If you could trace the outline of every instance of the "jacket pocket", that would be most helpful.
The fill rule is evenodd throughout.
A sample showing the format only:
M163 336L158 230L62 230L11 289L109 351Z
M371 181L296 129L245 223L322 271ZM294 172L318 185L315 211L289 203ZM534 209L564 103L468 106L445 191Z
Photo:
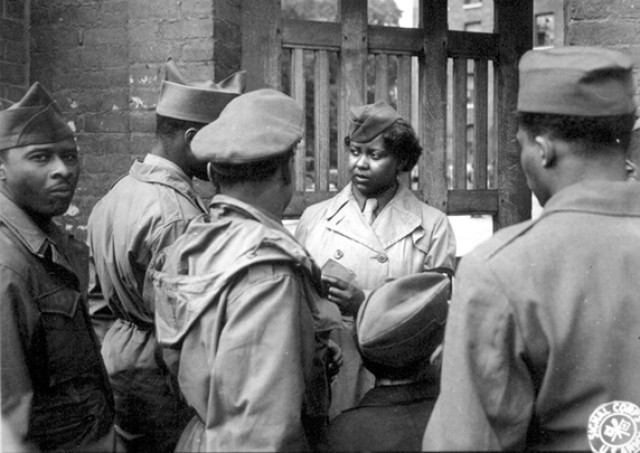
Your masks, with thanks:
M36 339L38 343L39 357L34 357L38 362L37 367L42 374L38 377L43 385L52 387L61 383L87 374L94 370L99 359L97 350L83 306L83 295L79 292L67 287L62 286L40 297L37 301L40 312L40 321Z

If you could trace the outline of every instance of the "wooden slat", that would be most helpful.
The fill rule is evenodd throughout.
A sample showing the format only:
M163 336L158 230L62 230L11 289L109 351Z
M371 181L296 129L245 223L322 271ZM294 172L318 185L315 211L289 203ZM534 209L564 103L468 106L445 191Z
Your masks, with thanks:
M447 215L468 215L485 214L496 215L499 210L499 194L498 190L492 189L487 189L483 190L448 190L448 204Z
M366 68L368 41L367 36L367 0L345 0L340 2L341 33L340 68L340 76L339 80L340 94L338 105L338 136L339 146L348 129L348 110L350 106L363 105L366 98ZM345 186L348 182L347 154L343 152L338 152L338 184L340 188Z
M424 55L419 60L420 70L420 110L423 116L418 120L422 130L421 135L424 139L423 145L424 149L420 170L420 184L426 201L432 206L446 212L447 205L446 160L447 68L447 55L446 51L447 33L447 0L433 0L431 1L422 1L421 22L424 29L423 43Z
M450 57L492 59L497 61L499 48L498 44L499 42L497 34L489 33L483 33L459 31L448 31L447 36L447 52Z
M341 27L340 23L303 20L283 20L282 46L287 47L301 47L309 49L320 49L336 51L340 50L341 40Z
M305 111L305 87L306 83L304 73L304 51L301 49L294 49L291 53L291 70L290 77L291 85L290 89L291 95L296 101L301 108ZM296 149L295 164L295 190L304 190L306 159L306 139L303 138L303 144Z
M329 78L329 63L328 52L324 50L315 51L314 94L314 106L315 136L315 172L316 190L325 191L329 189L330 143L330 101Z
M464 58L453 58L453 106L452 104L453 115L453 189L466 189L467 185L467 121L467 60Z
M500 190L500 210L494 225L494 230L531 218L531 195L526 183L526 179L521 167L515 136L517 131L517 122L513 114L517 106L518 79L518 62L523 53L532 47L533 33L533 0L521 0L517 2L510 0L494 0L496 32L500 37L500 53L499 64L496 68L496 87L494 91L498 101L495 122L497 129L498 153L498 186Z
M474 62L474 101L474 159L473 163L474 173L474 189L486 189L488 186L488 119L489 112L488 107L488 64L487 60L476 59Z
M403 54L408 55L417 55L422 51L423 37L422 30L415 28L387 27L388 26L369 26L368 29L370 52L375 53Z
M385 54L374 55L376 64L375 71L375 101L382 101L389 102L388 95L389 91L388 70L389 69L388 62L388 56Z
M281 28L281 0L271 0L258 2L250 0L241 0L242 59L241 66L246 72L246 91L254 90L258 88L269 87L280 90L281 76L282 55Z
M397 58L397 110L410 125L411 123L412 97L411 88L412 90L411 57L406 55L402 55ZM402 181L410 188L411 176L409 172L405 174L401 175Z

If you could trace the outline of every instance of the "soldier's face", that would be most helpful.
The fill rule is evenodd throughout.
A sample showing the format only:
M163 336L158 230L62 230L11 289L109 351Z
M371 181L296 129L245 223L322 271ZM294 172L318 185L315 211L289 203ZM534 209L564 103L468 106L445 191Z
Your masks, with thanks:
M3 192L20 207L37 220L48 221L52 217L63 214L68 208L74 194L78 182L80 171L77 148L74 140L70 139L56 144L30 145L6 150L0 153L0 186Z
M398 165L399 165L398 159L387 151L381 134L371 141L366 143L351 142L349 146L349 151L348 166L352 183L358 191L368 198L378 196L396 184L396 178L399 171Z

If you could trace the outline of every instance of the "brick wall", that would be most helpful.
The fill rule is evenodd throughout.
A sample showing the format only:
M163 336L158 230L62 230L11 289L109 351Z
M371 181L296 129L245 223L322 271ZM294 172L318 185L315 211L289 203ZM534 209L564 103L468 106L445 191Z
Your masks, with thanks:
M83 173L71 208L63 221L82 238L86 220L94 204L118 178L127 172L133 159L143 156L153 145L155 122L154 110L167 57L172 56L189 80L221 79L240 68L240 0L31 0L31 80L40 82L51 91L75 129L82 156ZM209 183L197 185L204 196L210 195Z
M589 45L604 46L621 50L628 53L634 61L636 66L636 86L640 88L640 3L636 0L609 0L605 2L597 0L565 0L566 31L565 36L565 45Z
M24 94L29 85L29 58L28 54L29 32L29 0L0 0L0 97L14 102L20 99Z

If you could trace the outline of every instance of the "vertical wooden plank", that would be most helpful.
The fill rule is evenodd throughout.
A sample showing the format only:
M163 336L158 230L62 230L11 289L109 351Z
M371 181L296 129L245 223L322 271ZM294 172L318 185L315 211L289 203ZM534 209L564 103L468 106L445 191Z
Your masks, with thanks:
M453 113L453 189L466 189L467 187L467 113L467 62L466 58L453 58L453 106L452 104Z
M340 54L340 94L338 108L338 140L340 148L338 154L338 185L340 189L348 183L347 156L343 149L342 141L348 131L348 110L350 106L365 104L366 94L366 65L368 45L367 32L367 0L340 0L340 16L342 35L342 42Z
M424 55L419 59L420 85L420 103L419 110L423 115L419 122L424 140L424 149L420 172L420 179L423 199L431 205L445 212L447 207L446 160L446 125L447 103L447 55L446 51L447 33L447 0L421 0L421 22L424 29Z
M488 101L488 64L487 60L475 59L474 64L474 140L475 145L473 162L474 172L474 189L488 189L488 183Z
M330 104L329 75L329 63L328 52L325 50L316 51L315 58L314 94L315 118L315 171L316 191L325 191L329 189L330 151Z
M495 122L497 130L499 210L498 215L494 217L494 230L531 218L531 193L527 186L525 177L520 164L519 152L515 137L517 130L517 123L513 113L516 109L519 78L518 69L518 62L523 53L532 48L533 26L533 0L523 0L516 2L509 0L494 0L495 30L499 37L499 64L496 64L496 78L497 108Z
M271 87L277 89L281 88L280 79L282 47L281 24L281 0L262 0L258 2L250 0L241 0L242 59L242 69L247 70L246 81L246 92L264 87Z
M397 110L410 125L411 123L412 99L412 72L411 57L406 55L397 56ZM406 175L402 175L402 181L410 188L411 180L411 174L407 173Z
M388 72L388 56L385 54L375 55L376 66L375 71L375 101L382 101L389 102L388 95L389 91Z
M291 84L290 91L291 95L296 101L303 111L305 111L305 89L306 85L304 71L304 52L302 48L294 48L291 53L291 69L290 78ZM301 144L296 150L295 157L295 178L294 187L296 191L305 191L306 155L306 133ZM306 123L304 129L306 132Z

